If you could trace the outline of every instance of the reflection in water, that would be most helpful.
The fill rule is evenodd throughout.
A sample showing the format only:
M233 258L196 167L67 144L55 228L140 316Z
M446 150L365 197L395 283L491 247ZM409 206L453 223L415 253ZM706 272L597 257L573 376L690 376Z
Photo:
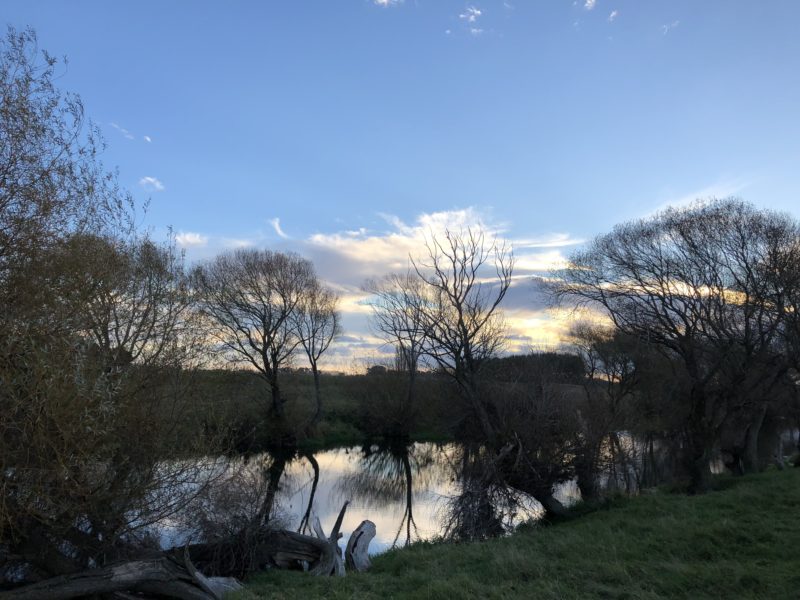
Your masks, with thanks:
M395 443L383 446L366 446L362 448L358 469L342 478L338 483L340 495L359 499L365 505L381 510L390 505L403 505L403 512L391 545L395 548L404 532L406 534L402 545L408 545L414 537L420 539L419 529L414 518L414 503L415 489L427 489L435 472L434 448L432 445Z
M541 505L531 497L507 485L481 448L454 444L411 443L335 449L310 453L261 454L230 459L225 464L226 474L215 487L185 511L180 520L172 523L172 533L161 532L163 543L181 544L187 541L210 541L234 534L248 524L270 522L280 527L308 534L314 516L318 517L324 529L329 532L344 502L351 501L341 528L346 537L366 518L376 523L377 534L369 549L375 553L421 540L440 538L464 540L485 538L508 532L523 521L538 518L542 513ZM568 504L580 496L574 483L568 483L555 490L555 497Z

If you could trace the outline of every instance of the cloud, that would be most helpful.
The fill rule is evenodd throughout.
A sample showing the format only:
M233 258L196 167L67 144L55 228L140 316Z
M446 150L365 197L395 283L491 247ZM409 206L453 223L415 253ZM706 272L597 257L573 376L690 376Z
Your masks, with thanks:
M222 238L221 241L223 247L231 249L235 249L251 247L255 245L254 241L248 239L236 238Z
M466 8L465 12L458 15L460 19L462 19L470 23L474 23L480 18L482 14L482 10L472 6Z
M208 237L194 232L180 232L175 237L176 243L183 248L205 247L208 243Z
M134 135L126 129L114 122L111 122L108 124L119 132L127 139L131 140L136 139Z
M646 215L651 216L669 207L677 208L689 205L698 200L714 198L724 198L738 195L753 183L751 179L739 177L738 178L722 179L712 184L700 189L687 193L679 195L675 195L658 204L654 210Z
M149 136L145 135L144 137L143 135L143 140L148 143L150 143L152 142L152 138Z
M662 28L662 33L663 35L667 35L671 30L679 26L680 22L679 20L676 20L671 23L663 25Z
M614 22L617 17L619 13L618 10L614 10L609 14L608 18L608 22Z
M582 241L565 232L547 233L518 240L508 237L506 224L493 219L490 211L469 207L418 214L410 221L393 214L379 213L382 222L371 228L351 226L335 231L318 232L305 238L289 238L282 229L278 217L268 221L280 239L262 234L237 237L207 237L197 233L181 232L177 242L196 258L225 249L266 245L278 251L294 251L312 261L319 276L339 294L344 335L325 357L326 367L352 371L357 361L381 359L392 355L392 349L372 332L369 325L370 307L362 287L367 279L378 278L393 272L403 273L412 266L411 257L418 259L426 254L425 242L433 235L440 238L445 231L480 230L488 237L512 245L516 262L512 284L502 304L508 328L507 351L528 351L533 347L553 347L566 337L566 327L551 314L546 294L537 287L536 278L545 277L567 259L562 252ZM488 265L478 276L489 292L497 287L492 266Z
M552 233L540 237L514 240L514 248L553 248L571 246L583 243L585 240L573 237L567 233Z
M596 5L596 0L585 0L584 7L585 10L589 11L594 9Z
M378 6L385 7L395 6L403 3L404 0L373 0L373 3Z
M484 30L480 28L470 28L470 30L469 30L471 35L477 36L483 33Z
M145 176L140 179L138 183L143 188L148 191L161 191L165 190L165 187L161 181L154 177L150 176Z
M280 221L278 217L271 219L270 218L269 222L278 236L284 239L290 239L288 235L283 231L280 225Z

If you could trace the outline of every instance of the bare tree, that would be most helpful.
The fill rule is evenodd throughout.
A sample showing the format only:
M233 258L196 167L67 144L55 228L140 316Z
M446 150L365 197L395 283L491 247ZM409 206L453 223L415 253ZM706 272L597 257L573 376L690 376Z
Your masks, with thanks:
M371 324L374 330L389 343L394 344L397 352L397 369L408 374L407 408L409 412L414 405L416 379L425 339L423 305L425 301L425 283L413 272L408 272L404 275L392 274L378 280L370 280L365 283L363 290L370 294L369 304L372 310Z
M497 432L491 421L489 406L479 391L479 374L486 361L497 354L504 340L503 326L498 309L511 283L514 259L510 248L494 239L488 239L482 230L468 229L460 232L447 231L440 237L432 236L426 243L427 257L412 261L414 271L424 284L423 302L419 303L418 313L424 333L424 353L444 372L452 377L476 419L486 440L493 440Z
M254 368L267 384L271 394L271 408L279 421L283 421L285 400L281 395L279 371L290 359L294 351L301 343L294 317L301 304L316 284L313 264L297 255L251 249L241 249L221 255L194 270L194 280L199 296L200 311L207 318L211 333L222 351L233 361L244 363Z
M314 381L316 407L315 412L310 422L309 427L316 425L321 418L323 410L320 383L319 360L328 349L333 340L341 333L340 316L337 307L339 300L338 295L315 280L305 293L294 314L294 321L300 344L310 364Z
M652 218L617 226L612 233L596 238L589 246L573 255L569 266L558 274L563 282L556 287L558 296L602 309L619 331L653 344L680 366L690 384L685 396L689 407L685 430L692 490L699 493L709 488L711 452L719 430L733 406L746 408L758 399L746 388L763 387L765 380L760 376L753 380L755 363L775 354L773 349L785 315L786 291L771 274L781 267L775 259L784 255L782 249L795 236L796 225L786 216L760 211L738 200L730 199L694 205L685 209L670 209ZM772 368L759 371L767 378L777 377L780 373Z

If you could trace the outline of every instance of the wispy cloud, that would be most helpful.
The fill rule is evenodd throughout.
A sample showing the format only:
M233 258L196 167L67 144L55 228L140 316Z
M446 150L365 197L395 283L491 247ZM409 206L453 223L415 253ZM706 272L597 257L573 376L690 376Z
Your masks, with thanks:
M190 248L203 247L208 244L208 237L195 232L180 232L175 237L176 243L183 248Z
M592 10L595 8L596 4L596 0L585 0L584 7L585 10Z
M278 236L284 239L290 239L288 235L282 230L280 223L280 219L276 217L268 221Z
M652 211L647 215L652 215L669 207L677 208L689 205L699 200L706 200L714 198L725 198L738 195L753 183L753 179L739 177L737 178L728 178L722 179L712 184L688 193L677 195L672 195L667 200L662 202Z
M480 35L485 31L481 28L478 28L472 27L469 31L471 35L476 36Z
M373 0L373 3L378 6L384 7L395 6L395 5L402 4L404 0Z
M480 18L483 11L473 6L469 6L471 7L467 7L464 13L459 14L459 18L464 20L470 23L474 23Z
M668 24L662 25L662 33L663 35L667 35L671 30L679 26L680 24L680 20L676 20Z
M223 248L233 249L246 248L254 246L255 242L253 240L240 238L222 238L221 241Z
M143 135L143 140L148 143L150 143L152 142L152 138L150 136L146 135L144 137Z
M132 140L136 138L131 132L114 122L110 122L109 125L116 130L127 139Z
M143 188L148 191L161 191L165 190L165 187L161 181L155 177L149 176L145 176L140 179L138 183Z
M613 23L619 14L619 10L614 10L609 14L608 18L608 22Z

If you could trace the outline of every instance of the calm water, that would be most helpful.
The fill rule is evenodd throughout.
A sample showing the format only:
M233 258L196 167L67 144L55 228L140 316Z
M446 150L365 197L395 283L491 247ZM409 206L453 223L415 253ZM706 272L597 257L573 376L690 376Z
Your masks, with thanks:
M462 448L455 444L415 443L405 447L383 448L378 446L341 448L285 457L263 454L230 462L207 495L187 514L164 522L160 533L162 546L177 545L203 536L198 530L205 524L211 528L236 530L240 523L255 513L274 489L273 516L283 527L297 531L304 525L304 518L309 513L318 516L325 532L329 535L344 501L350 501L341 529L344 536L340 543L344 547L351 532L366 518L376 523L377 534L370 546L370 553L375 554L411 542L441 537L464 488ZM498 500L493 503L494 514L504 530L509 531L521 522L539 517L542 509L534 499L524 496L516 496L513 506ZM575 484L567 483L558 490L555 496L567 504L580 496Z

